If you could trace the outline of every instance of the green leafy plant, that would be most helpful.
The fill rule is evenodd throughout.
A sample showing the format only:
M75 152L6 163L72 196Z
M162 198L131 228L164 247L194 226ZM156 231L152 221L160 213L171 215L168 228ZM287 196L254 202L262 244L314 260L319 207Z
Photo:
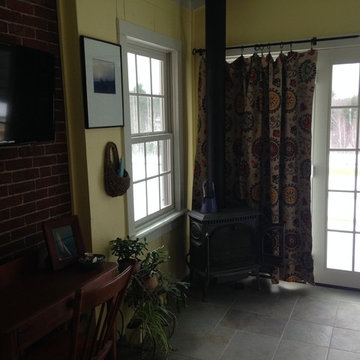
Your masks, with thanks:
M132 239L128 236L124 239L118 237L114 240L110 241L110 246L112 255L116 256L118 259L118 261L131 259L140 260L140 257L144 255L144 254L148 249L148 244L146 238L141 239L139 238Z
M131 258L139 260L140 265L137 271L133 273L132 280L125 297L125 302L134 312L132 317L128 326L132 328L138 327L143 335L143 348L149 351L149 346L153 357L161 358L166 357L171 348L169 343L169 339L174 331L176 323L176 311L179 311L186 303L186 294L189 284L185 282L171 280L162 272L161 265L168 261L169 257L163 246L150 251L148 249L146 239L142 241L139 239L131 240L128 236L125 240L118 238L111 242L111 250L114 256L118 256L118 261Z

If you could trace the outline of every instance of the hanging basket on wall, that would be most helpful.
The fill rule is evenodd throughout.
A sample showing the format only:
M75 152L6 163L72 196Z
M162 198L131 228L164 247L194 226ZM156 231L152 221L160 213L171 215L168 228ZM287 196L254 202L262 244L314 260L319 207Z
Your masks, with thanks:
M118 151L116 144L112 142L107 142L105 149L104 177L105 190L108 195L113 197L120 196L126 193L126 192L130 186L130 178L126 170L124 168L123 176L120 175L119 172L121 165L119 159Z

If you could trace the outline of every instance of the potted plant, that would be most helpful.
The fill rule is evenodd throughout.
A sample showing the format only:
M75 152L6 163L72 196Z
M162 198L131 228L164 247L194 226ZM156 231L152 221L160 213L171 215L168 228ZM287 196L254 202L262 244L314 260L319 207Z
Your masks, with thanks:
M186 304L186 294L189 284L185 282L171 280L161 271L161 265L169 260L168 254L162 246L150 251L148 249L146 239L142 240L137 238L132 240L128 236L125 240L118 238L111 242L111 252L118 257L118 262L130 259L137 259L139 263L138 271L133 273L132 280L125 297L125 303L133 310L133 314L127 327L133 330L137 329L141 332L142 344L142 350L151 354L152 357L162 358L166 357L170 350L169 340L175 328L176 322L176 311Z
M139 238L132 239L128 236L124 239L118 237L114 240L110 241L110 247L112 255L116 256L119 266L126 266L132 260L136 260L133 272L137 272L139 268L141 259L140 259L148 249L148 244L146 238L141 239Z

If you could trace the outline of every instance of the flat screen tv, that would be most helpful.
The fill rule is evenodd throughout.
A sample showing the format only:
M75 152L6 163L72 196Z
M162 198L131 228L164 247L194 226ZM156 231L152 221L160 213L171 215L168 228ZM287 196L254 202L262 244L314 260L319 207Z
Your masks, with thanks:
M4 44L0 44L0 145L5 145L23 143L38 141L49 141L54 139L55 132L54 119L54 58L52 54L42 51L21 46Z

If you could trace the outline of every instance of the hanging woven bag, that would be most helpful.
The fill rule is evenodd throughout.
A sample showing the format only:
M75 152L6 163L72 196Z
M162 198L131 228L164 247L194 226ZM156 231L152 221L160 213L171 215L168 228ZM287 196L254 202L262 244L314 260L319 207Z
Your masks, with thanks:
M108 195L113 197L120 196L126 193L126 192L130 186L130 178L125 168L123 176L119 176L118 172L120 167L120 164L118 152L116 144L112 142L107 142L105 149L104 175L105 190Z

